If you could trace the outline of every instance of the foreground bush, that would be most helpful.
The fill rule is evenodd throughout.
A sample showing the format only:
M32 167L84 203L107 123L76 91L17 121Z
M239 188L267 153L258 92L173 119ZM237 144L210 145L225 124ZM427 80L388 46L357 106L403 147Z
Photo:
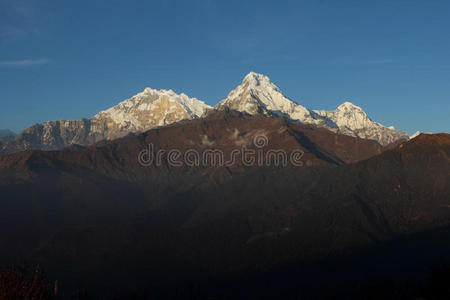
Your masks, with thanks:
M57 282L52 286L47 282L41 269L38 265L34 268L20 267L13 267L15 266L6 269L0 270L0 300L18 299L23 300L53 299L53 295L57 293Z

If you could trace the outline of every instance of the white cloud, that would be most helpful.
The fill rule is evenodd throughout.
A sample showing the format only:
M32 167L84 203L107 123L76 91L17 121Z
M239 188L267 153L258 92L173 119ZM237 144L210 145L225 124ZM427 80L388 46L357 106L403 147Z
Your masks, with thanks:
M22 60L14 60L4 61L0 61L0 67L6 68L7 67L16 68L32 66L47 64L50 61L47 59L26 59Z

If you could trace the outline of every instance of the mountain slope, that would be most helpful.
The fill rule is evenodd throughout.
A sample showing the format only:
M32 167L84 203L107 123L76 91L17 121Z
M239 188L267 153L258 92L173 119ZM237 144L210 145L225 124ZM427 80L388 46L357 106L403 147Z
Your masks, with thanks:
M87 146L99 141L118 138L133 133L143 132L155 127L167 125L184 120L198 118L210 107L196 98L190 98L184 94L177 94L171 90L155 90L147 87L144 91L130 98L107 110L100 112L92 118L73 121L62 120L45 122L31 126L18 135L14 141L1 145L0 154L9 153L30 149L53 150L60 149L74 144Z
M250 72L236 88L229 93L227 97L216 105L216 109L220 110L227 108L247 113L253 115L259 114L264 115L274 115L287 117L292 120L299 121L303 123L334 127L333 124L325 119L315 114L306 108L296 103L285 96L281 91L267 76L253 72Z
M190 98L185 94L177 94L171 90L155 90L147 87L143 92L136 95L107 110L101 112L94 116L91 121L94 125L92 131L99 134L105 132L106 139L112 139L124 136L131 132L142 132L148 130L153 127L168 125L182 120L198 118L210 107L203 102L195 98Z
M220 110L226 108L232 109L253 114L272 115L283 116L291 120L298 121L302 123L311 124L347 135L374 140L378 141L381 145L385 146L401 139L406 141L408 138L407 134L389 127L386 127L378 123L371 121L365 112L359 107L349 102L346 102L339 106L336 111L328 111L316 110L312 111L301 105L296 103L285 96L275 84L265 75L250 72L238 86L223 100L216 105L216 109Z
M8 129L0 129L0 141L9 141L14 139L17 135L17 134L12 131Z
M110 140L145 131L155 127L166 126L184 120L200 118L212 108L196 98L190 98L184 94L177 94L171 90L155 90L147 87L144 91L128 99L109 109L100 112L92 118L73 121L60 120L47 122L31 126L18 135L14 141L0 143L0 154L11 153L30 149L53 150L59 149L72 145L78 145L87 146L103 140ZM375 140L383 146L395 144L408 140L408 136L402 132L375 122L371 121L362 109L348 102L339 106L336 111L313 111L287 98L274 83L265 75L250 72L236 88L228 94L227 98L216 104L215 110L235 110L253 115L280 116L296 122L322 127L332 131L355 137Z
M0 221L0 243L9 245L0 249L0 264L18 258L37 260L61 281L67 282L81 277L92 289L104 288L113 282L127 288L142 281L145 287L181 278L193 281L197 273L207 276L246 274L241 272L270 270L329 258L393 240L401 235L435 229L449 224L450 217L449 204L450 134L423 135L385 152L376 142L333 133L327 130L274 117L255 116L223 111L187 123L153 129L145 133L99 144L81 149L66 149L59 151L31 151L0 156ZM206 149L222 150L225 154L244 145L253 150L261 149L254 142L256 136L267 136L266 149L303 150L305 165L280 167L236 164L232 166L171 166L165 157L162 164L146 166L139 163L139 154L152 143L155 151L177 149L183 153L190 148L200 152Z
M118 170L114 169L119 165L124 173L150 169L165 169L166 165L158 166L154 165L149 168L142 168L137 159L141 151L147 149L150 143L154 146L154 151L163 150L167 152L171 149L186 150L194 150L200 153L209 149L221 150L225 158L230 158L232 150L253 149L259 149L255 144L255 138L261 138L264 142L264 151L281 149L289 153L293 150L302 150L304 154L301 159L305 161L309 159L314 166L329 165L334 166L366 159L382 152L383 148L374 141L357 139L344 135L340 135L321 128L316 128L310 125L298 124L279 117L254 116L234 111L216 111L203 118L170 126L153 129L137 136L132 136L96 144L79 150L70 148L59 151L30 151L0 156L0 167L15 167L17 163L16 159L20 161L29 156L46 157L45 161L66 160L66 155L73 158L73 166L82 166L99 172L107 167L112 169L105 171L105 175L115 174ZM229 170L238 169L242 170L243 165L240 153L236 158L236 163L226 167L213 165L197 166L203 171L223 168ZM111 152L109 159L105 161L105 152ZM98 165L92 162L103 162L107 165ZM24 167L30 166L25 163ZM198 168L187 168L190 170Z
M395 142L399 140L408 140L409 138L407 134L392 127L386 127L377 122L373 122L361 108L349 102L344 102L333 111L315 110L314 112L333 121L339 128L340 133L361 138L377 140L382 145L387 145Z

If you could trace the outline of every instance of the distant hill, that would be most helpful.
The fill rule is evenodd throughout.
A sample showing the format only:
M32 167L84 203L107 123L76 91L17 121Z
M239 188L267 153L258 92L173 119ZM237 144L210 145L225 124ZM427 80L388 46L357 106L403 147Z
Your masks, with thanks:
M0 129L0 140L7 141L11 141L18 135L12 131L8 129Z

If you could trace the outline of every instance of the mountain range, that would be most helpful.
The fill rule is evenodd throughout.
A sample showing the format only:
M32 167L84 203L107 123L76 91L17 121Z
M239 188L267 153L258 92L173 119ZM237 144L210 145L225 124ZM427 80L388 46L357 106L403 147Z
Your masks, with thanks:
M60 280L67 289L81 279L92 293L145 288L155 294L166 293L184 282L210 282L235 279L242 283L242 276L272 274L280 280L279 272L285 268L307 270L311 264L338 259L343 256L359 257L357 253L397 241L425 231L434 232L450 226L448 171L450 167L450 134L422 134L409 141L387 149L375 141L341 134L310 124L301 124L283 117L218 109L211 111L201 118L151 129L143 133L83 147L71 147L56 151L28 151L0 156L0 221L0 244L9 246L0 248L0 265L14 261L33 261L46 268L51 276ZM256 153L277 149L287 152L302 151L301 165L246 165L239 159L232 165L172 165L167 154L172 149L201 153L209 149L221 150L225 157L230 157L233 150L245 146ZM416 249L408 249L408 253L391 251L396 263L389 265L375 264L375 269L389 275L404 270L423 268L419 259L425 251L430 262L449 249L448 240L431 232L435 238ZM138 158L150 145L156 153L163 149L162 163L145 165ZM364 259L364 265L383 260L383 252L376 251ZM348 273L344 270L333 269L337 276L359 280L360 273ZM300 278L316 278L320 287L319 268ZM262 136L266 138L265 145L255 144L255 139ZM258 292L269 288L258 280ZM361 264L353 258L347 265ZM408 276L402 271L400 279Z
M103 140L111 140L131 134L139 133L157 127L166 126L180 121L201 118L213 110L229 109L247 113L251 115L260 115L281 116L296 122L325 128L333 132L361 138L374 140L384 146L409 139L407 134L392 127L386 127L371 120L361 108L349 102L345 102L334 111L310 110L286 97L274 83L265 75L250 72L237 87L213 108L202 101L183 94L178 94L171 90L157 90L149 88L109 109L100 112L90 119L71 121L63 120L46 122L34 125L24 130L13 140L0 142L0 154L11 153L31 149L54 150L73 145L87 146Z
M285 117L291 120L306 124L312 124L317 126L326 128L334 132L357 137L375 140L384 146L400 140L408 140L406 133L396 130L392 127L386 127L376 122L371 121L365 112L359 107L349 102L345 102L339 106L335 111L310 110L286 97L274 83L266 76L252 72L250 72L244 79L240 85L230 92L227 98L218 103L216 109L228 108L233 109L251 114L275 115Z
M366 299L369 294L380 300L396 294L396 299L428 298L419 287L400 295L387 282L416 283L425 281L425 270L440 260L450 259L450 134L417 134L409 138L405 133L372 121L361 108L347 101L333 111L311 110L289 99L266 76L252 72L214 108L197 99L168 90L154 90L150 88L89 119L45 122L26 129L11 141L0 140L0 246L0 266L30 263L42 266L51 279L58 282L58 298L79 298L71 292L84 286L92 299L253 299ZM447 282L432 291L448 292ZM369 292L354 292L368 285ZM370 286L381 279L381 288ZM378 295L385 288L388 295Z

